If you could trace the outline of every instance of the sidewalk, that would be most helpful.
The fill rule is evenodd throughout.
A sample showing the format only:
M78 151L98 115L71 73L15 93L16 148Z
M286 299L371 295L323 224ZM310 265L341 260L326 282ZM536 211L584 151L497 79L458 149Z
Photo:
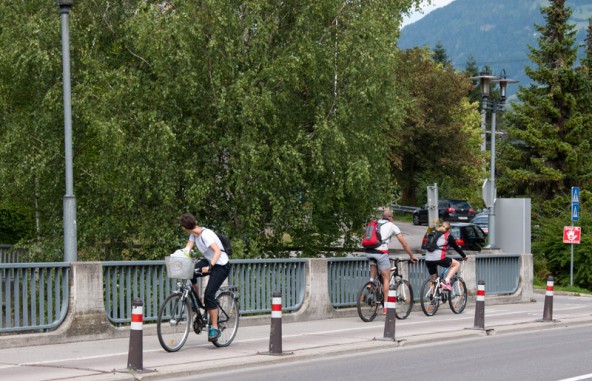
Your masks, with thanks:
M365 351L421 344L429 342L553 328L592 323L592 297L581 297L565 295L555 295L553 305L553 322L539 322L543 317L544 295L536 294L536 302L531 303L485 306L485 330L473 329L475 315L474 304L469 304L462 314L454 315L447 305L442 305L434 317L426 317L417 303L408 319L396 321L395 340L378 340L383 338L385 320L383 315L379 315L374 322L365 323L356 317L282 324L282 355L269 355L270 325L248 326L248 318L239 329L235 340L228 348L217 348L207 342L207 336L191 334L186 344L178 353L167 353L160 346L156 336L146 334L154 331L153 327L145 326L143 341L143 360L144 372L134 375L126 371L129 347L129 338L29 347L0 349L0 379L38 381L67 379L104 381L141 379L152 380L214 372L222 367L228 369L249 367L272 363L330 356L353 351Z

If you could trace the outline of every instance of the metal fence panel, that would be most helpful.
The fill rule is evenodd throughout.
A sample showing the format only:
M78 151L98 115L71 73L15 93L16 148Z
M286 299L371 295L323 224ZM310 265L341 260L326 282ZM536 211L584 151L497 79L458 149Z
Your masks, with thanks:
M485 255L476 255L476 271L477 281L485 281L485 290L488 295L496 295L513 294L518 290L520 277L521 258L520 254L489 254Z
M175 288L176 280L167 278L164 260L150 261L103 262L104 303L108 319L115 324L129 323L131 321L132 301L137 298L143 300L144 321L156 321L160 304Z
M304 301L305 285L306 259L272 259L268 260L231 260L231 271L227 283L238 286L239 299L241 314L247 314L266 313L271 311L271 301L273 292L281 290L283 311L293 311L298 310Z
M0 332L40 331L57 328L64 319L67 313L69 300L69 277L70 265L66 263L38 263L20 264L14 263L12 264L0 264Z
M167 278L164 261L137 261L133 262L103 262L104 290L105 305L108 319L115 324L129 323L131 319L131 304L133 299L140 298L144 301L144 322L157 321L158 310L161 302L176 289L176 280ZM232 260L231 265L231 270L228 281L229 284L238 286L240 311L241 315L261 313L267 313L271 311L271 298L274 291L281 290L285 311L294 311L299 309L303 302L305 291L305 282L306 260L279 260Z
M0 263L21 263L26 261L27 250L18 248L14 248L14 245L0 244Z

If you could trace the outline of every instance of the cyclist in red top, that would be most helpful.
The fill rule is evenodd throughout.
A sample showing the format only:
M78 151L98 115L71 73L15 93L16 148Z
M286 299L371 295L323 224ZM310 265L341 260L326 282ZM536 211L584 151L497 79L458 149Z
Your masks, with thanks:
M446 256L449 245L450 246L461 255L463 262L467 259L466 255L460 247L456 244L456 240L450 232L451 228L450 222L445 221L437 229L438 231L443 233L438 239L437 243L438 247L435 251L426 251L425 263L432 279L436 279L438 271L438 266L449 268L444 281L441 285L445 289L451 291L452 287L449 280L454 276L460 267L460 262L450 257Z

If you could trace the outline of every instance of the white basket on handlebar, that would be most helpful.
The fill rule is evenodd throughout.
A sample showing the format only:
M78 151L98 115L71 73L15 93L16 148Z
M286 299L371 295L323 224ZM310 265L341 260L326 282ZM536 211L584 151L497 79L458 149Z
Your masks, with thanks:
M165 262L167 273L167 278L186 279L191 279L194 274L195 259L183 257L178 256L165 256Z

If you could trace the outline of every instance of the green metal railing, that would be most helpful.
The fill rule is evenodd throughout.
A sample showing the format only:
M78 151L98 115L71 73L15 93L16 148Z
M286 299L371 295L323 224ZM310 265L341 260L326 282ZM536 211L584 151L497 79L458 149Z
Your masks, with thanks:
M64 320L67 313L69 300L69 275L70 267L68 263L39 263L17 264L0 264L0 333L5 332L34 331L54 329Z
M64 320L68 308L70 287L69 283L70 265L66 263L13 263L0 265L0 332L39 331L54 329ZM241 315L266 313L270 312L273 291L281 291L283 311L298 311L303 304L306 287L307 259L270 259L266 260L232 260L228 284L237 285ZM113 324L125 324L131 320L132 301L138 297L144 302L144 322L156 321L159 305L176 287L176 279L167 278L164 261L130 261L126 262L103 262L103 291L106 316ZM349 258L331 258L327 260L328 280L327 289L332 306L336 308L355 306L358 289L369 276L368 263L365 257ZM485 281L488 295L512 294L518 290L521 261L519 254L476 255L476 278ZM420 286L428 275L424 262L407 265L407 276L418 298Z

